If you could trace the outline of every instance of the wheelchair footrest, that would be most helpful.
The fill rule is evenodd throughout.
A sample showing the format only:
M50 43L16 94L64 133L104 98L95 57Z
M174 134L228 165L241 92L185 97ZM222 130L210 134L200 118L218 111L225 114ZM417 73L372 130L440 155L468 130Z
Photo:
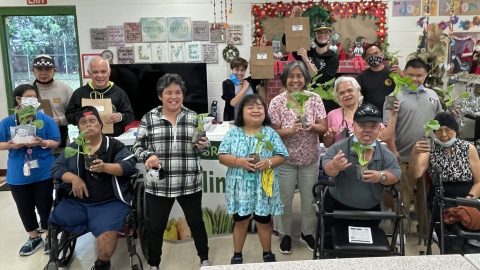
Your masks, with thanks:
M378 228L371 228L373 244L353 243L349 243L348 231L348 227L346 226L332 228L332 237L333 247L336 253L348 254L355 255L378 256L384 256L390 254L390 245L387 238L385 233L382 229Z

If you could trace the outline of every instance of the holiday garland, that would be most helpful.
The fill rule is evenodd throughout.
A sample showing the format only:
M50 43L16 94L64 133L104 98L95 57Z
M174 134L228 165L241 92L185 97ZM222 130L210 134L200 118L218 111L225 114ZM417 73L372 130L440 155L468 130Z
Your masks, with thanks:
M253 35L255 40L260 39L264 33L262 22L268 18L275 18L290 17L293 7L300 6L304 12L301 16L309 16L309 10L313 8L317 10L320 8L327 11L329 15L329 21L334 22L333 16L336 15L342 18L354 18L358 16L366 17L370 19L375 19L377 27L376 31L377 35L377 43L382 44L387 35L386 18L387 3L385 2L375 0L371 1L347 2L337 3L339 2L334 2L330 3L324 0L319 1L314 3L313 0L309 0L306 2L299 2L293 1L289 3L278 2L274 3L256 4L252 5L251 13L252 13L254 20L254 31Z

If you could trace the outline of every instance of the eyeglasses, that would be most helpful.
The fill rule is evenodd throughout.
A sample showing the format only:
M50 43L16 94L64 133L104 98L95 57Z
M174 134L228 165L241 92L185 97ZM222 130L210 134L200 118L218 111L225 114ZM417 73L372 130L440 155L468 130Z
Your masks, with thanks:
M97 123L99 121L95 118L89 118L91 119L81 120L78 122L79 127L80 126L86 126L88 124L93 125Z

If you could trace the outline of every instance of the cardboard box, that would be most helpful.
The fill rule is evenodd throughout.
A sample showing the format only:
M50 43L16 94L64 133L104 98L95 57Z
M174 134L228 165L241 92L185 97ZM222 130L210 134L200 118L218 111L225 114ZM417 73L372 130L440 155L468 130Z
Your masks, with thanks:
M274 78L274 69L273 48L270 46L252 46L250 52L250 71L252 79L269 79Z
M113 129L113 124L106 124L105 121L105 117L113 113L112 104L112 103L110 98L104 99L92 99L82 98L81 102L82 106L92 106L96 108L99 113L101 119L103 123L102 133L105 134L113 134L114 130Z
M286 51L291 52L297 51L301 48L305 48L306 50L310 50L310 45L311 41L310 34L310 23L308 17L296 17L292 18L284 18L284 27L286 42Z

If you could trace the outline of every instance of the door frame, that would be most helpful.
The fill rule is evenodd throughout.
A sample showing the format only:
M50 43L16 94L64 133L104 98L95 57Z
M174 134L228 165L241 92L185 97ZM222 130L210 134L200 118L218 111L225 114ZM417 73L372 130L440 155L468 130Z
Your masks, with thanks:
M8 52L7 33L6 33L5 17L12 16L44 16L73 15L76 33L77 53L77 59L79 66L81 65L80 56L80 49L78 31L78 23L76 11L76 6L48 6L46 7L0 7L0 45L2 57L2 63L4 71L5 82L5 86L8 108L12 110L12 95L13 91L12 86L10 64L9 66L10 61ZM81 72L77 72L80 80L80 85L83 85L83 82Z

